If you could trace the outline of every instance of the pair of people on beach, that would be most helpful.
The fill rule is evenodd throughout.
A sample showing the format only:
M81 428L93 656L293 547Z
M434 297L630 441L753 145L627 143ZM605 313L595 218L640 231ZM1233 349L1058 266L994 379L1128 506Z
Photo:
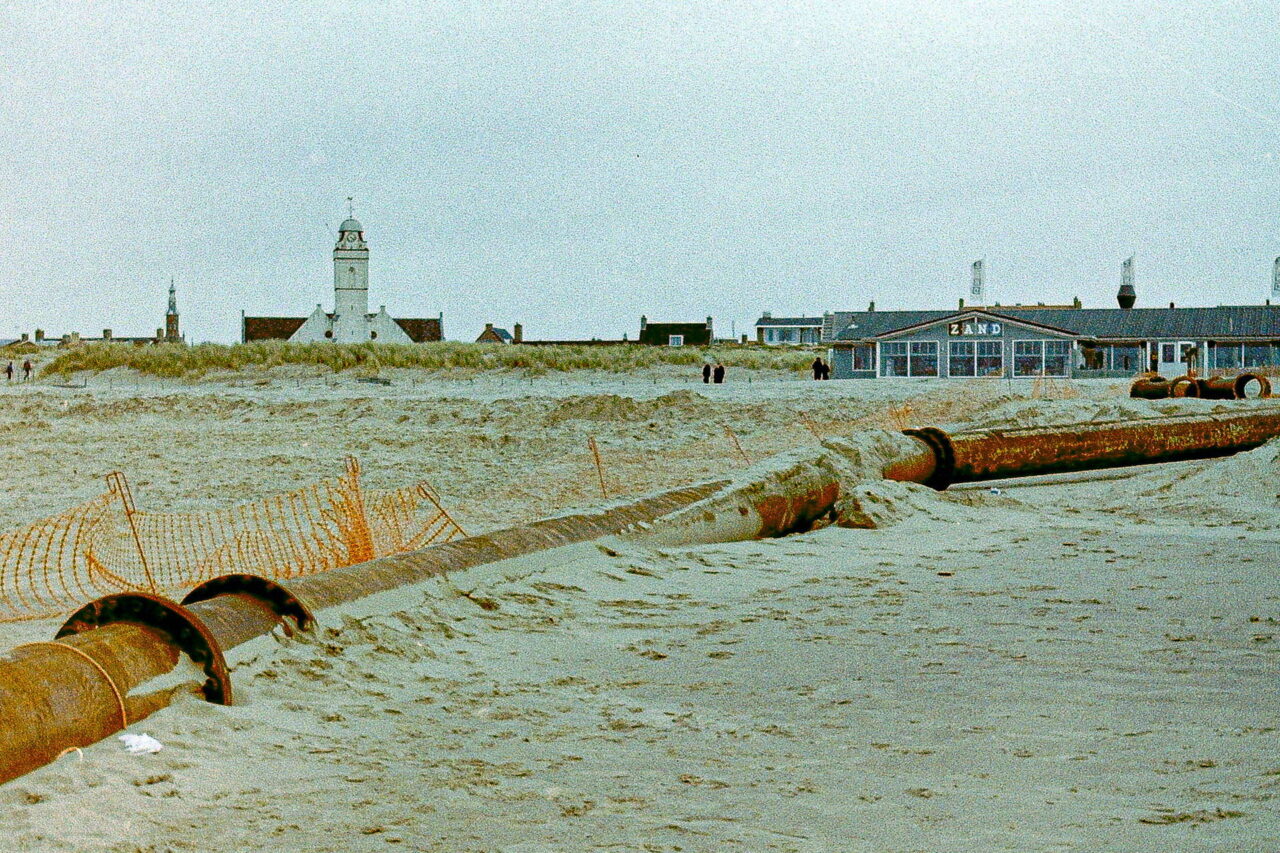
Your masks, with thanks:
M23 381L29 381L33 370L33 366L30 360L28 359L24 361L23 368L24 374ZM7 382L12 382L15 370L13 362L10 360L7 364L5 370Z
M823 360L821 356L817 356L814 360L811 366L814 380L830 380L830 365Z
M704 384L712 382L719 384L723 383L726 371L725 366L721 363L717 363L714 367L709 363L705 363L702 370L702 376Z

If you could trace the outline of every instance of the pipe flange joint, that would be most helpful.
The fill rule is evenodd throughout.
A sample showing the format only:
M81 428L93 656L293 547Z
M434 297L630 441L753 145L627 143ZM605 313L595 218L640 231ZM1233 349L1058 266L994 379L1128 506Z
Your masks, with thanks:
M181 604L154 594L143 592L133 592L109 595L90 602L72 615L57 632L56 639L119 623L132 624L155 629L167 634L175 645L202 669L207 678L201 688L204 698L212 703L228 705L232 703L231 683L225 659L217 640L197 615Z
M919 439L929 446L935 455L935 467L932 473L922 484L939 491L946 490L953 481L956 465L954 448L949 435L944 431L936 427L904 429L903 434Z
M251 574L229 574L205 581L189 592L182 600L182 605L188 605L227 594L240 594L249 596L265 604L275 613L287 630L286 617L291 618L300 630L308 630L315 624L315 618L310 608L293 592L284 586L272 580Z

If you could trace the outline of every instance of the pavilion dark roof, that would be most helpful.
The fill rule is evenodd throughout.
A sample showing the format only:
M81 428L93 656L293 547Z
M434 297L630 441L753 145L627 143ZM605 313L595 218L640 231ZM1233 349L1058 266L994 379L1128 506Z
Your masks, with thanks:
M1083 338L1121 340L1162 338L1195 339L1223 339L1280 338L1280 306L1234 306L1166 308L1096 309L998 307L957 311L903 311L841 312L839 319L843 326L834 337L840 341L865 340L883 336L908 327L931 323L977 311L996 317L1060 329Z

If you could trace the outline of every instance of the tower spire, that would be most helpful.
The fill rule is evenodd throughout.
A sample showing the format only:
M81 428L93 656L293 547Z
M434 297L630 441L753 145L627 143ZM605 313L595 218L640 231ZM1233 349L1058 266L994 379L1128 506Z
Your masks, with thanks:
M347 197L348 207L348 218L354 218L353 209L353 199L352 195Z

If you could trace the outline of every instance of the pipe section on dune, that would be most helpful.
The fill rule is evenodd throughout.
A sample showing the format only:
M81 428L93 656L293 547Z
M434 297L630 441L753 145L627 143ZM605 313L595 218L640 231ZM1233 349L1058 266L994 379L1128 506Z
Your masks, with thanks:
M1205 399L1246 399L1250 397L1269 398L1272 391L1269 379L1262 374L1244 373L1233 377L1223 376L1200 378L1181 376L1170 381L1158 376L1141 376L1133 382L1130 389L1130 398L1163 399L1171 397L1195 397ZM1257 388L1256 394L1250 394L1249 390L1255 384Z
M939 489L957 482L1125 466L1164 461L1222 456L1257 447L1280 434L1280 409L1246 414L1192 414L1137 420L947 434L936 429L908 431L922 446L919 451L885 468L885 478L925 483ZM925 452L935 460L926 477L919 476L930 467L923 461Z

